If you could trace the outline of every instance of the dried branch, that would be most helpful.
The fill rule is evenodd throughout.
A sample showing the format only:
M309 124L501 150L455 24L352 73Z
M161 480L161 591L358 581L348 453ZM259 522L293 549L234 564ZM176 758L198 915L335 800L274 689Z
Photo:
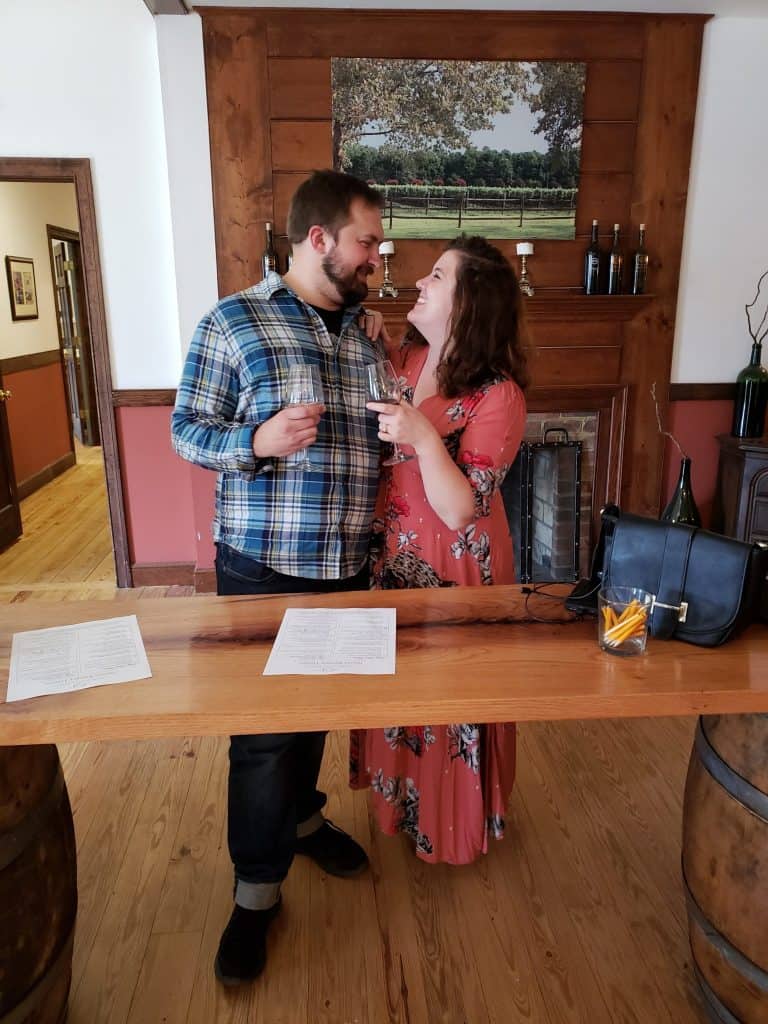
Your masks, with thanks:
M682 458L688 458L682 447L676 438L671 432L664 429L662 423L660 410L656 392L656 382L654 381L651 386L651 396L654 403L657 422L659 432L664 436L668 437L676 446Z
M755 343L760 342L768 333L768 328L763 332L763 328L768 318L768 303L766 303L766 307L759 325L756 330L753 330L750 312L750 310L757 302L759 298L762 283L768 275L768 269L761 276L758 281L756 294L754 300L749 304L745 306L745 310L748 323L749 333Z

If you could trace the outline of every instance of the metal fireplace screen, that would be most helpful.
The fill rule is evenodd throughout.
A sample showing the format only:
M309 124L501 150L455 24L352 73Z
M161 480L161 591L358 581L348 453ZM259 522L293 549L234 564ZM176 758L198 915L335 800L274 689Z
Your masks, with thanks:
M501 488L513 543L519 583L541 582L572 581L579 578L579 552L582 443L569 440L567 431L561 428L545 429L543 442L523 442L518 455L503 483ZM550 435L558 435L558 440L548 440Z

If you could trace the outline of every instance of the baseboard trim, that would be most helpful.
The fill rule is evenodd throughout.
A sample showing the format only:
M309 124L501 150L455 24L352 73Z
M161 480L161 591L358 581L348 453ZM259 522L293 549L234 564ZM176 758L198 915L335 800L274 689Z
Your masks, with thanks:
M714 401L733 400L736 396L736 383L672 383L669 387L669 401Z
M193 586L196 593L216 593L215 569L211 568L199 569L191 562L180 563L133 563L131 567L133 587L169 586Z
M134 563L131 567L133 587L156 586L192 586L195 581L195 565L191 563Z
M196 593L216 593L216 577L215 570L213 567L204 569L196 569L194 575L194 584Z
M25 480L17 484L18 499L23 500L76 464L76 459L74 451L66 454Z

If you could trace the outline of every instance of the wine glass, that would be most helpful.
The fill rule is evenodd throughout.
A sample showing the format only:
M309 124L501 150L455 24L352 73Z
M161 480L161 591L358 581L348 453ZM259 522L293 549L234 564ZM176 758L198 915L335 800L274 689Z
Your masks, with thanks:
M284 389L285 405L311 405L324 403L324 395L318 366L302 363L294 363L289 366ZM299 471L310 471L316 468L309 459L308 449L304 448L290 454L286 458L286 465L290 470Z
M367 366L369 399L376 402L395 405L399 404L402 398L399 380L390 360L384 360ZM402 452L397 443L393 442L393 455L382 462L383 465L395 465L412 459L413 455Z

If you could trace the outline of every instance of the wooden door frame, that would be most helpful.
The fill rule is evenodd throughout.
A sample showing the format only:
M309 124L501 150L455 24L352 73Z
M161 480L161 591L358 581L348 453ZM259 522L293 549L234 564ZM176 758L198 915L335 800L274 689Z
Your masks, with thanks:
M0 181L73 183L75 187L87 314L92 350L98 416L105 471L110 522L118 587L132 587L132 579L114 407L112 399L112 380L105 306L100 264L97 227L90 161L86 158L36 158L0 157Z

